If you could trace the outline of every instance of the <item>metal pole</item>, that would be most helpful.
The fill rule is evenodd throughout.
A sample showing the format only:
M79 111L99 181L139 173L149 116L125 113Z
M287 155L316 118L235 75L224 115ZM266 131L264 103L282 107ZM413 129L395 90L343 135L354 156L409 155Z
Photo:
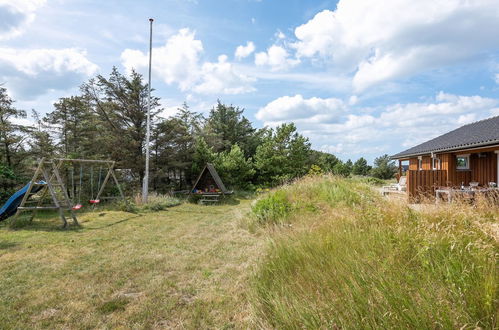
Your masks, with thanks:
M148 199L148 194L149 172L149 156L150 150L149 146L150 142L150 121L151 99L151 75L152 53L152 29L153 19L151 18L149 19L150 25L150 33L149 56L149 67L148 90L148 106L147 113L146 136L146 155L145 168L145 172L143 180L143 186L142 199L143 203L147 203Z

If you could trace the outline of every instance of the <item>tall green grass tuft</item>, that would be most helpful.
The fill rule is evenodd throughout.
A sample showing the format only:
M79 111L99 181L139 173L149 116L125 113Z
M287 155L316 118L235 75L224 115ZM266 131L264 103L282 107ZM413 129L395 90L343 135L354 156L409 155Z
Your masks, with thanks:
M417 211L400 202L383 200L366 184L355 180L328 177L324 178L308 178L282 189L293 210L280 221L294 221L296 225L291 229L282 228L271 232L273 240L253 279L253 299L262 327L288 328L496 328L497 318L498 278L496 260L498 253L497 235L498 207L489 205L485 207L461 205L422 208ZM317 209L298 206L314 203Z
M291 212L292 208L291 204L288 200L285 192L281 190L272 192L257 200L255 204L252 208L252 211L256 218L259 223L264 224L277 224Z

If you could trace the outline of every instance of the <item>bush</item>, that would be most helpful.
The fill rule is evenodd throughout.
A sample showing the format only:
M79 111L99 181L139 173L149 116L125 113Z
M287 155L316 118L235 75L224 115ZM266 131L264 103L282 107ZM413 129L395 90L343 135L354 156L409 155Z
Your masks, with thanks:
M164 210L170 207L176 206L180 204L181 204L181 202L179 198L173 197L169 195L153 195L149 197L148 202L147 204L143 205L143 209L148 211L152 211L155 212Z
M292 209L292 205L288 200L284 191L280 190L273 192L258 200L257 201L252 208L252 212L256 217L259 223L264 224L278 224L283 219L290 213Z
M120 211L131 213L137 213L139 212L139 208L137 206L133 201L129 200L125 201L121 200L116 203L117 207Z

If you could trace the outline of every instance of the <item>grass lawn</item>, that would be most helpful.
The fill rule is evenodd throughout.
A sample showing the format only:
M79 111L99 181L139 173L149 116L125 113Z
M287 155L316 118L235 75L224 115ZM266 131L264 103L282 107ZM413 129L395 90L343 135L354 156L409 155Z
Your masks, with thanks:
M115 211L98 211L80 215L81 229L59 230L60 222L56 217L35 220L31 225L16 230L8 229L5 224L0 225L0 328L92 328L96 327L151 328L214 328L251 327L250 306L246 297L248 293L247 279L264 242L243 228L240 220L249 209L249 201L241 200L239 205L204 206L185 204L156 213L133 214Z

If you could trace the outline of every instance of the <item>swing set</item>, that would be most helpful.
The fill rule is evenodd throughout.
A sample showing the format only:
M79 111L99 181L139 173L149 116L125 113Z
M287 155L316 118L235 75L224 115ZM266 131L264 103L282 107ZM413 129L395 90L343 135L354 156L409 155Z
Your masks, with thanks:
M14 217L14 222L22 212L31 211L32 215L31 219L35 218L37 210L57 209L63 223L63 227L67 227L67 221L64 213L69 213L75 225L79 225L74 211L78 211L84 207L82 200L82 195L90 194L88 201L93 210L96 205L100 203L102 199L121 199L126 203L124 195L114 171L115 161L77 159L48 159L42 158L39 162L28 188L20 204ZM120 196L116 197L103 197L104 190L110 179L114 181ZM48 192L52 203L46 205L47 198L45 198ZM94 175L94 167L99 166L98 175ZM89 167L90 171L89 175L85 175L84 169ZM71 183L71 189L67 190L65 182ZM75 176L75 169L79 167L79 175ZM61 170L66 174L66 176L61 175ZM43 186L41 190L34 187ZM30 198L36 194L38 198ZM84 187L88 182L90 187ZM103 173L106 173L103 180Z

